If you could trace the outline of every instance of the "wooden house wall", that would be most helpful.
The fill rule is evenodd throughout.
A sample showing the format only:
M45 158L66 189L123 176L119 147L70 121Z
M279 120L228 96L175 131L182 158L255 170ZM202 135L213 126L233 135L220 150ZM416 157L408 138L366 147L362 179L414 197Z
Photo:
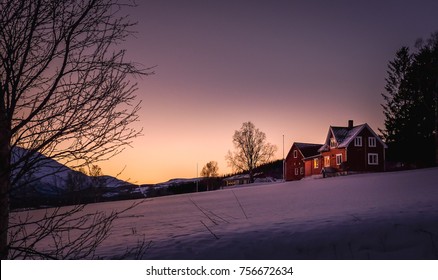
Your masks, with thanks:
M285 165L286 169L285 176L286 181L299 180L303 178L305 173L304 168L303 156L302 155L298 148L294 145L293 145L289 153L286 158L286 163ZM294 151L297 151L297 156L295 159L294 156ZM298 173L296 176L295 169L297 169Z
M321 174L321 171L323 167L324 162L322 157L316 157L318 160L318 167L315 167L314 160L315 160L315 156L314 158L305 159L304 161L305 169L305 174L306 178L308 176L317 175Z
M322 154L322 164L325 168L324 163L324 157L329 156L330 158L330 167L333 168L337 169L341 169L341 165L337 165L336 159L336 155L338 154L342 154L342 162L344 162L347 160L348 160L346 156L346 150L343 148L332 148L334 149L330 149L330 151L324 152Z
M376 138L376 147L369 147L368 138L374 136L368 129L364 129L358 136L362 136L362 146L356 147L353 139L347 149L348 156L347 163L348 167L350 171L354 171L375 172L384 171L384 148L381 142ZM378 155L378 165L372 165L368 164L368 153L373 153Z

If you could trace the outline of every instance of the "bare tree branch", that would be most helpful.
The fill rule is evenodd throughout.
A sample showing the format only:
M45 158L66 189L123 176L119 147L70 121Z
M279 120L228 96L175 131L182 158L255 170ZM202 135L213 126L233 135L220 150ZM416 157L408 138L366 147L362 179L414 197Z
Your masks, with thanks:
M14 254L20 251L19 257L36 255L36 243L50 234L45 229L51 229L58 250L42 253L41 257L46 258L50 256L57 258L76 256L88 257L95 249L94 245L86 243L91 237L91 233L80 236L83 255L78 254L80 246L67 248L58 237L65 235L63 219L57 219L59 214L45 216L45 221L38 224L38 237L33 232L21 231L13 233L14 240L22 240L19 246L8 244L9 197L11 189L38 167L46 164L47 159L53 159L74 168L85 166L108 159L122 151L141 131L131 127L132 123L137 122L140 105L135 94L137 87L129 78L153 74L153 68L144 68L133 62L126 61L125 50L117 47L132 34L131 28L135 25L122 12L123 2L118 0L81 0L77 1L29 0L6 0L0 2L0 198L1 202L0 229L0 255L2 259L9 257L8 249L14 249ZM72 228L87 224L92 230L102 231L102 235L96 235L97 244L105 236L114 216L101 216L97 214L84 220L76 220ZM17 156L17 147L26 151ZM70 214L76 214L81 209L75 209ZM46 157L36 156L40 153Z
M9 230L9 259L91 259L100 257L95 254L98 246L109 237L113 222L123 214L144 202L146 200L142 200L134 203L122 210L109 213L103 212L88 213L86 209L86 205L79 205L68 207L48 209L39 217L33 216L29 214L23 218L18 214L12 215L11 224ZM126 251L132 253L139 248L130 248ZM144 237L143 236L143 251L147 250Z

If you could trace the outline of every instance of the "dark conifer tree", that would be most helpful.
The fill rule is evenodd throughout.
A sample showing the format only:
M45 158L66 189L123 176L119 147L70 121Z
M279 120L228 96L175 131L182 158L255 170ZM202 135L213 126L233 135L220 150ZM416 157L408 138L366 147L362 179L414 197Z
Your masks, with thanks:
M438 143L437 133L438 123L438 93L438 33L435 33L424 45L421 41L417 43L416 52L410 53L409 48L403 47L397 51L395 59L389 62L385 87L386 93L382 94L385 101L382 105L385 117L385 129L380 130L389 146L388 158L417 166L429 166L438 163L438 153L437 149Z

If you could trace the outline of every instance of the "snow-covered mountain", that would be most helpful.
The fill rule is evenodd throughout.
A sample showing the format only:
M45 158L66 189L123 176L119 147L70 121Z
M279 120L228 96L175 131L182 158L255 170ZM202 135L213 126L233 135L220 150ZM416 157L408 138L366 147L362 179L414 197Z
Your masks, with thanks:
M12 187L26 187L35 186L40 191L44 193L59 192L66 189L66 183L69 173L74 172L71 169L61 164L56 161L37 152L33 153L25 149L18 147L14 147L12 151L12 156L11 160L13 165L18 164L12 171L13 178L20 177L17 183Z
M18 174L19 172L27 162L35 163L31 170L25 171L28 173L24 175L23 180L32 181L38 181L38 183L51 186L61 190L67 190L67 181L69 180L69 176L76 175L78 172L52 159L47 157L40 153L36 152L27 160L23 163L19 164L12 174ZM104 187L111 188L115 188L126 185L130 185L132 184L114 177L105 175L97 177L100 181L105 182ZM29 151L18 147L13 149L12 164L16 163L28 155ZM86 179L86 183L92 184L93 178L84 174Z
M141 196L140 188L132 184L111 176L106 176L91 177L77 171L73 170L62 164L37 152L33 153L25 149L16 147L12 152L12 164L18 164L12 173L13 178L18 178L13 186L12 198L21 201L25 198L32 200L43 200L49 197L62 197L80 194L84 198L85 196L85 202L94 201L101 201L100 197L116 199L121 196L125 197L129 194L134 193ZM91 200L91 194L99 197ZM32 169L27 167L32 165Z

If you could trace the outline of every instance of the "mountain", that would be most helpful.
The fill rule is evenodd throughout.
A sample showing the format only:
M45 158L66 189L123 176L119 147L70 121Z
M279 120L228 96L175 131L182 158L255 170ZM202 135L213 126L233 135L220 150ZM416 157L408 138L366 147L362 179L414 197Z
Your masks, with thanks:
M12 164L16 166L12 173L14 183L12 187L11 198L11 208L54 206L58 206L82 203L88 203L122 199L128 199L144 197L139 186L124 181L111 176L101 176L93 177L71 169L60 163L37 152L32 153L26 149L15 147L12 152ZM31 164L32 168L25 168ZM14 180L18 175L20 179Z

